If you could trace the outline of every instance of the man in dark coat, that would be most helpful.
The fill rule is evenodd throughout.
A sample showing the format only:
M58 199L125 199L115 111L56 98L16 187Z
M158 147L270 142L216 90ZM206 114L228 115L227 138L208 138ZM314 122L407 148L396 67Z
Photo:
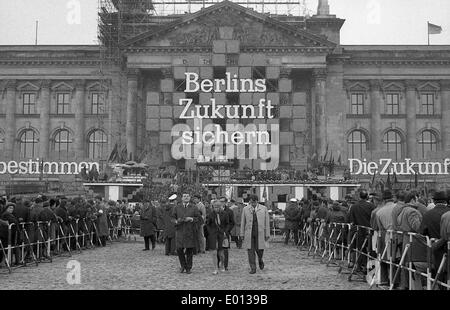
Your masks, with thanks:
M231 242L231 232L235 224L234 219L234 214L232 210L230 209L230 205L227 198L223 197L220 200L224 212L228 219L225 234L226 232L226 237L228 240L228 247L224 246L223 245L224 263L224 268L226 272L228 269L229 254L229 250Z
M374 205L368 201L369 197L367 191L363 190L360 193L360 200L351 206L349 213L349 222L356 226L370 227L370 221L372 212L375 208L375 205ZM356 247L360 250L367 235L367 229L358 229L357 232L356 243ZM366 261L367 257L364 255L360 255L357 264L359 269L366 269L362 266L366 266ZM367 253L367 248L362 249L363 253ZM352 230L351 236L356 230ZM354 248L354 245L351 246Z
M52 240L51 245L51 249L54 250L55 244L56 232L56 228L57 218L55 214L50 207L50 203L48 200L43 202L43 208L40 212L38 217L40 222L43 222L41 227L45 239L44 241L48 240L49 238Z
M433 200L435 204L435 207L424 214L423 219L421 225L420 231L422 235L427 236L431 238L440 239L441 227L441 218L445 213L450 211L450 207L447 205L447 201L450 197L448 197L444 191L436 191L433 197ZM443 256L445 252L445 247L439 246L437 245L433 247L433 253L434 271L438 268Z
M62 200L57 207L54 212L57 217L61 227L59 233L63 232L65 236L67 236L69 232L69 214L66 206L67 204L67 200ZM64 244L67 240L63 240Z
M141 222L141 236L144 237L145 248L142 250L147 251L149 250L149 242L151 239L152 245L152 250L154 250L156 241L155 235L157 218L156 209L150 202L145 202L143 208L140 218Z
M285 220L285 230L286 234L285 243L287 245L289 241L291 232L294 234L294 241L296 246L298 243L298 232L302 215L301 209L299 207L296 198L292 198L289 202L289 203L284 212Z
M176 242L177 252L181 266L180 271L182 273L186 271L187 275L191 273L193 254L195 248L198 241L197 234L197 222L202 220L201 214L198 208L194 204L190 202L191 198L189 193L183 193L182 200L173 210L172 216L175 220L176 232Z
M162 222L163 236L165 240L165 255L176 255L175 236L175 225L174 220L172 217L173 210L175 206L173 202L176 198L176 194L172 200L169 199L169 203L162 204Z
M16 204L11 202L8 202L4 208L0 212L0 218L5 221L7 221L11 228L10 242L11 246L15 247L18 243L17 242L18 228L19 222L15 216L14 215L14 210L16 206ZM15 248L11 251L14 253L15 259L15 265L18 265L20 261L20 250L19 248ZM8 242L6 238L6 244L2 239L3 247L4 247L8 246ZM12 262L9 263L12 264Z

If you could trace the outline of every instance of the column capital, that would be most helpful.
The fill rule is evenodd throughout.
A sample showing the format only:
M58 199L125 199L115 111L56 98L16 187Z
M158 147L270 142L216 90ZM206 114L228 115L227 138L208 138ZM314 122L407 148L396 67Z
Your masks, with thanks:
M327 69L325 68L314 68L312 74L313 78L316 80L325 80L327 77Z
M441 90L444 91L450 91L450 80L441 80L440 82Z
M77 90L85 90L86 84L86 80L84 79L79 79L81 80L75 80L74 82L76 91Z
M381 80L369 80L370 89L373 91L381 91L382 89L383 81Z
M138 69L128 69L127 72L127 79L130 80L137 80L140 73L140 70Z
M419 81L417 80L405 80L404 83L407 91L408 90L416 90L419 83Z
M171 67L164 67L166 68L161 68L161 72L163 77L163 79L168 79L173 78L173 71Z

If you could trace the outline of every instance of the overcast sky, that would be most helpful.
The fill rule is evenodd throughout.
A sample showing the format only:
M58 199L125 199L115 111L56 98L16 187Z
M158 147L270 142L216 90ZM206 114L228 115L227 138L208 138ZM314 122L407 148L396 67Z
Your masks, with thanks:
M341 32L341 44L427 44L427 21L442 26L443 31L440 35L431 35L431 44L450 44L450 0L329 0L332 13L346 20ZM38 44L97 44L97 10L98 0L0 0L0 45L34 44L35 38L35 21L39 20ZM315 13L317 6L317 0L307 0L308 9ZM287 8L279 6L278 13ZM164 10L173 9L167 5ZM273 11L274 7L266 7ZM295 15L299 12L290 11Z

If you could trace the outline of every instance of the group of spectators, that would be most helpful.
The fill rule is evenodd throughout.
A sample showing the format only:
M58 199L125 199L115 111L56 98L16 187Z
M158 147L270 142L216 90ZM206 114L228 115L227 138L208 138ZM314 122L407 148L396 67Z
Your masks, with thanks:
M330 231L333 224L352 223L352 231L341 231L340 240L335 239L343 227L335 229L331 242L343 242L348 245L356 233L352 248L358 248L362 253L357 261L352 255L352 263L356 265L356 270L367 275L367 257L377 257L385 261L391 260L398 264L408 244L410 244L403 267L411 263L415 269L421 272L425 272L427 268L427 237L435 240L432 247L432 274L435 276L444 254L447 250L447 243L450 238L450 192L436 191L429 201L414 191L400 191L393 193L388 189L379 194L362 190L359 194L359 199L355 200L348 195L344 201L335 201L319 198L315 195L310 199L302 199L299 203L295 198L290 201L284 212L286 236L285 243L288 243L292 231L297 245L298 243L298 231L305 223L307 227L312 227L312 223L321 225L320 240L331 237ZM402 269L395 285L398 289L407 289L409 281L407 270ZM388 284L388 263L381 263L381 284ZM414 275L414 286L421 289L424 285L422 277ZM392 247L386 246L391 239ZM445 268L441 279L445 279ZM375 233L377 238L371 239ZM406 233L416 233L411 236Z
M175 194L163 200L141 203L140 212L136 211L132 218L132 228L140 227L140 232L144 239L144 251L150 250L150 241L152 246L151 250L155 249L157 240L161 239L165 245L165 255L177 255L185 258L182 264L186 272L192 268L192 256L206 253L206 251L218 251L212 255L214 265L224 271L228 270L228 266L230 243L235 242L237 248L242 248L242 240L239 235L241 222L242 211L245 205L242 200L238 201L232 200L222 197L208 201L202 200L202 195L194 194L191 198L189 194L182 195L187 209L176 209L184 203ZM176 222L181 218L192 219L192 224L187 228L180 229L181 222ZM176 212L189 212L180 216ZM180 254L182 248L188 250ZM162 236L157 236L160 231ZM194 212L197 215L190 214Z
M61 250L68 250L75 249L79 246L87 246L89 241L98 246L105 246L107 238L110 234L110 228L115 225L121 227L121 214L129 212L124 202L104 201L100 196L90 200L80 197L70 199L64 196L50 197L39 195L30 200L19 197L1 197L0 202L0 263L4 258L4 251L8 246L9 242L13 249L13 253L10 265L19 265L37 258L47 258L50 249L50 254L54 254ZM49 249L45 250L49 236L51 241ZM81 236L79 240L75 240L75 233ZM56 237L60 238L59 249L56 241ZM25 245L24 256L20 246ZM122 233L119 227L118 234ZM88 235L92 233L92 239ZM39 240L40 246L36 246Z

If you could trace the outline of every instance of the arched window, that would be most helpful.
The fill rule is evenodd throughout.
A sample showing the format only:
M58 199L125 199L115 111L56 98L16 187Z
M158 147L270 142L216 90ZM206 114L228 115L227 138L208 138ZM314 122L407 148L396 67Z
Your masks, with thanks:
M349 158L356 158L361 159L366 151L367 147L367 140L365 134L360 130L354 130L349 134L347 139L348 149L348 154Z
M436 135L433 131L429 130L425 130L423 131L422 131L419 137L419 146L420 148L419 151L422 159L426 157L428 152L435 151L437 151L437 140Z
M392 152L394 155L394 159L397 161L401 159L402 157L402 140L400 135L397 131L393 130L390 130L385 133L383 140L384 145L384 149L388 152Z
M69 155L71 151L72 143L72 138L70 132L66 129L62 129L58 131L57 131L54 137L54 150L58 159L60 160L63 159L68 159Z
M107 140L106 134L101 130L94 130L89 134L88 139L88 157L91 159L103 158L106 154Z
M38 136L36 132L32 129L25 129L21 134L19 139L20 147L20 154L21 158L36 158L38 155Z

